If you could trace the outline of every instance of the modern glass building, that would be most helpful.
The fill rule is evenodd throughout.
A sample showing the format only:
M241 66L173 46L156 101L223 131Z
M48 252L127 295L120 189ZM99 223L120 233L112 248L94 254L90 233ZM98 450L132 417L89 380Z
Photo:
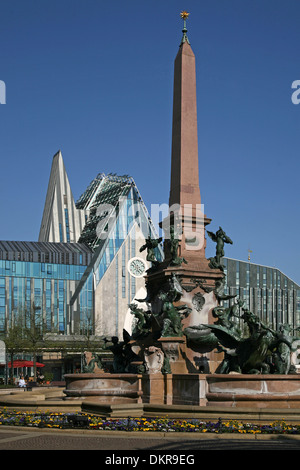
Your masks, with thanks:
M18 317L22 316L36 308L43 320L45 331L54 331L64 334L68 334L72 328L72 317L70 309L70 300L92 257L92 252L88 247L82 244L69 244L33 242L22 242L0 241L0 332L5 333Z
M277 328L281 324L287 323L295 328L300 326L300 286L294 282L280 271L279 269L234 259L224 258L223 261L225 268L224 270L226 275L225 294L235 295L239 298L244 300L246 308L258 315L264 323L272 328ZM228 306L230 302L226 301L223 305ZM229 301L233 303L233 300Z
M80 333L84 333L89 318L94 318L95 331L99 334L113 334L121 337L125 322L129 331L132 318L127 306L137 297L141 298L146 296L144 285L144 278L145 272L150 266L146 259L146 252L141 253L140 249L147 237L157 237L154 227L135 183L131 177L99 174L92 182L76 204L76 207L89 213L89 218L79 239L79 243L84 243L93 250L93 257L82 278L71 300L71 307L80 329ZM161 260L163 255L162 248L158 247L156 251L156 259ZM138 274L133 268L137 260L140 267Z
M40 232L39 241L54 244L64 242L84 246L91 256L69 300L70 316L67 330L68 334L83 334L93 329L98 335L113 335L122 336L124 322L130 330L130 321L133 317L128 311L128 306L139 292L140 299L144 294L144 274L149 265L146 259L146 252L139 251L148 236L156 237L155 230L137 187L132 177L125 175L120 175L99 173L75 203L60 150L53 158ZM138 274L131 269L137 259L141 269ZM157 259L162 259L162 249L157 248Z

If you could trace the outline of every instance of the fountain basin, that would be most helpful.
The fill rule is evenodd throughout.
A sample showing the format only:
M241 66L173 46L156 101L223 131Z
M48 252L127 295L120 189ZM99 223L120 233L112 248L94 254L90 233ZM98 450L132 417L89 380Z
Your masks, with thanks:
M233 374L141 374L106 374L84 373L82 374L65 374L66 386L64 392L65 400L94 400L99 403L112 404L125 404L140 403L178 405L226 407L259 408L300 409L300 374L289 375Z
M99 402L108 403L141 403L142 399L141 377L137 374L123 374L89 373L82 373L80 374L67 374L64 376L66 383L66 389L64 389L65 399L82 399L94 397Z
M206 396L207 402L207 406L222 406L241 407L264 408L300 408L300 377L298 374L288 375L282 375L272 374L268 375L258 374L213 374L206 376L207 384L207 391Z

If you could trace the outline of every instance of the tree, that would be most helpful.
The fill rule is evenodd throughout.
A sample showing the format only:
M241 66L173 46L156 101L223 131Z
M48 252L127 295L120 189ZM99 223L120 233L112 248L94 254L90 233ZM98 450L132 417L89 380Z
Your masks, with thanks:
M14 369L13 365L14 361L14 356L19 353L23 352L26 347L26 343L24 339L22 323L21 318L17 317L14 322L10 323L5 333L1 338L5 343L6 351L10 358L11 365L10 372L10 379L12 385L13 383L13 375Z
M25 311L24 319L24 323L22 329L25 349L32 353L33 359L34 381L36 381L37 377L37 369L36 365L38 353L42 353L47 345L47 341L44 336L46 331L46 327L41 310L41 308L33 303L32 307L29 311Z
M92 313L85 315L81 321L79 326L79 330L73 335L69 335L68 340L68 350L80 353L81 359L81 373L85 364L85 352L97 353L101 353L104 351L106 342L103 336L96 336L96 332L99 326Z

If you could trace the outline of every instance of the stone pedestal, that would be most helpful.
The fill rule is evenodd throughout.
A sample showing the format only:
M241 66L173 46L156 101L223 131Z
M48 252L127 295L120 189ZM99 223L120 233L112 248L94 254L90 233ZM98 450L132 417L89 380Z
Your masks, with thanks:
M206 406L207 402L206 396L207 390L207 385L206 374L174 374L172 378L172 405Z
M165 374L164 377L164 403L167 405L172 405L173 403L173 375L171 374Z
M170 369L170 373L174 374L177 373L188 373L185 357L186 357L186 341L185 337L160 337L157 342L161 344L161 348L165 356L165 368L169 363Z
M218 283L220 283L224 275L220 270L211 269L208 265L208 260L204 259L199 259L194 263L183 264L180 266L169 266L167 261L161 264L160 268L156 271L148 273L146 279L146 283L148 291L151 296L151 310L159 319L162 306L158 298L160 291L167 290L170 281L174 275L180 282L182 289L181 299L173 304L177 307L186 306L190 312L187 316L182 318L182 332L186 328L203 324L210 324L214 322L212 314L213 309L219 305L215 291ZM214 373L218 365L223 360L223 355L213 352L214 347L210 347L209 343L201 346L193 344L184 344L180 339L181 349L178 354L183 362L185 360L185 366L178 366L178 369L171 368L172 373L181 373L185 372L192 373ZM164 351L163 346L164 342L160 343L164 352L167 352L167 342Z
M164 404L165 402L164 394L165 392L164 379L164 375L160 373L156 373L152 374L143 374L142 381L143 399L143 403L158 404Z

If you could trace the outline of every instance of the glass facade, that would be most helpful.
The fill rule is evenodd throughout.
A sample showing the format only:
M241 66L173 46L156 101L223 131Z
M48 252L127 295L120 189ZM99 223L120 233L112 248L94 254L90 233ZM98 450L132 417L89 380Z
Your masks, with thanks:
M8 327L16 316L24 316L34 308L39 309L39 315L43 320L43 324L46 331L53 331L63 333L67 333L67 328L69 313L69 300L74 291L87 266L54 265L56 264L46 265L42 263L18 262L3 262L1 259L0 264L0 332L5 332Z
M95 251L93 261L87 269L71 301L72 306L79 299L80 318L81 330L82 334L88 324L92 323L91 320L94 316L94 303L93 294L114 259L116 261L115 280L114 285L116 304L115 317L118 318L118 304L119 294L122 298L126 298L126 276L127 269L125 263L125 241L127 238L128 259L136 256L136 241L137 233L135 230L136 224L140 229L142 236L145 240L148 236L156 237L154 229L149 221L148 215L144 207L134 186L131 186L126 197L122 197L117 208L117 216L106 238L97 243L98 247ZM132 275L129 283L127 283L128 289L127 296L128 304L132 301L136 292L136 280ZM163 256L161 248L157 248L156 253L157 259L161 261ZM121 280L119 282L119 273Z
M247 262L224 258L224 272L226 276L226 281L224 293L228 295L236 295L245 302L245 307L259 316L266 325L276 328L282 323L289 323L293 328L300 327L300 287L277 269ZM226 308L235 301L234 300L222 302Z
M94 327L94 279L93 272L90 273L87 279L84 283L80 291L79 297L80 315L80 334L92 334Z
M49 263L43 263L1 260L0 261L0 276L7 276L27 278L50 279L59 279L80 280L87 266L77 265L69 265Z
M89 186L83 195L79 199L76 204L77 209L85 209L89 211L89 217L81 234L79 241L86 244L95 250L103 244L103 239L98 233L104 233L107 229L107 214L111 215L120 205L120 200L127 197L133 187L137 193L137 189L132 178L127 176L106 175L99 174Z
M77 244L61 244L37 242L10 242L0 241L0 333L5 332L18 317L26 322L32 312L37 316L45 332L67 333L70 328L70 299L83 275L92 256L92 252L87 247Z

